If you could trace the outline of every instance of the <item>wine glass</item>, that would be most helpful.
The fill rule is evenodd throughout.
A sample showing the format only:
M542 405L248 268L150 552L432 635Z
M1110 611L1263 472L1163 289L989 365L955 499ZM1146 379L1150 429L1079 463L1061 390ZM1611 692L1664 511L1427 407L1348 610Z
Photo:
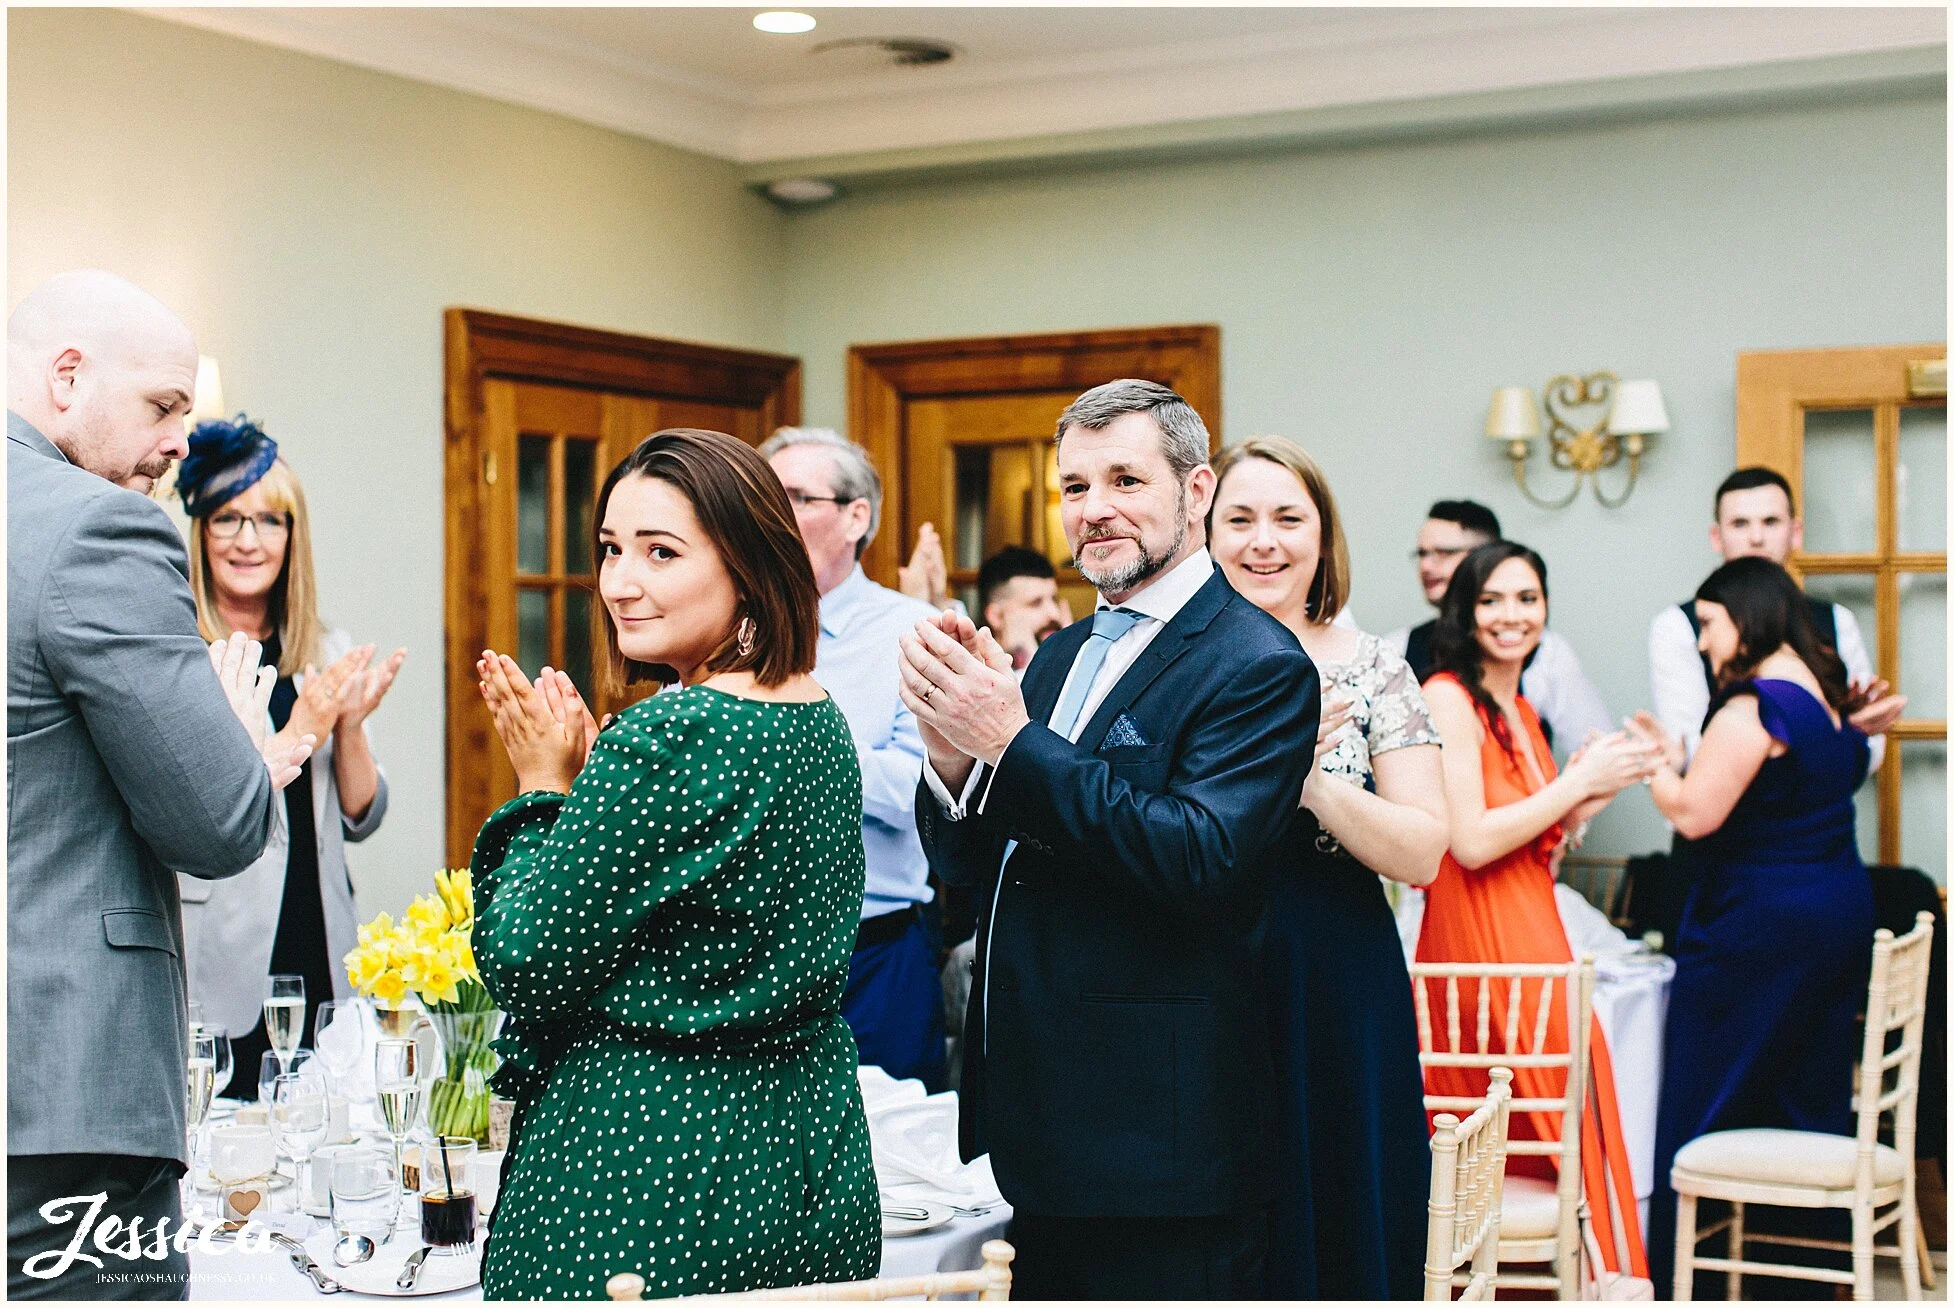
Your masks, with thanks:
M293 1190L295 1211L300 1207L298 1196L305 1194L305 1170L313 1152L323 1143L328 1127L326 1086L320 1077L302 1072L280 1074L274 1083L270 1120L279 1148L296 1161Z
M327 1001L319 1004L314 1017L314 1052L331 1074L332 1088L339 1094L345 1094L345 1082L357 1066L363 1043L363 1031L360 1011L356 1003L343 1001ZM332 1037L326 1036L329 1029L334 1031Z
M284 1073L275 1050L262 1052L258 1077L258 1102L269 1107L273 1101L273 1089L276 1077ZM290 1070L295 1073L306 1071L311 1065L313 1058L312 1051L300 1049L292 1056Z
M301 1043L305 1023L306 1001L304 977L292 974L273 974L268 978L264 1012L267 1034L272 1051L278 1055L281 1072L289 1071L293 1055Z
M383 1123L392 1142L395 1177L405 1180L401 1165L404 1144L420 1115L424 1091L423 1076L425 1060L416 1041L412 1039L381 1039L375 1045L375 1086ZM404 1187L397 1188L395 1216L399 1214L398 1201Z
M197 1172L196 1164L204 1126L207 1121L214 1089L217 1064L215 1038L211 1033L194 1029L190 1036L186 1072L186 1118L190 1167L186 1173L186 1205L194 1210Z

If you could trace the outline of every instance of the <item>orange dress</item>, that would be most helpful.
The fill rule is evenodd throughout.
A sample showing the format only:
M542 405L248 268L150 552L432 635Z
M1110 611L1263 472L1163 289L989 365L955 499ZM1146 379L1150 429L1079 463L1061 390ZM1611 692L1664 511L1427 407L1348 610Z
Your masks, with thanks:
M1473 872L1446 853L1435 881L1428 887L1416 959L1422 962L1567 963L1573 959L1555 901L1551 856L1563 838L1558 822L1528 843ZM1584 1115L1584 1141L1601 1140L1603 1150L1582 1149L1583 1185L1595 1234L1608 1270L1648 1276L1627 1150L1622 1134L1609 1050L1597 1019L1590 1030L1593 1080ZM1558 774L1532 705L1521 696L1516 702L1544 778L1536 784L1527 761L1503 750L1482 708L1481 762L1488 809L1523 801ZM1430 1068L1426 1073L1427 1093L1478 1096L1487 1092L1487 1074L1471 1069ZM1514 1097L1556 1098L1564 1093L1564 1075L1549 1069L1515 1069ZM1513 1137L1558 1140L1561 1120L1556 1113L1514 1114L1510 1128ZM1516 1174L1555 1175L1552 1158L1513 1158L1508 1170ZM1565 1002L1560 1001L1549 1019L1549 1047L1567 1048ZM1615 1230L1617 1221L1624 1225L1630 1268L1620 1268ZM1435 1023L1444 1009L1443 988L1434 985L1430 995ZM1491 1022L1491 1043L1498 1050L1504 1013ZM1461 986L1461 1005L1477 1003ZM1469 1021L1464 1035L1469 1052L1473 1037ZM1432 677L1460 684L1450 673ZM1531 1012L1533 997L1527 996L1523 1012Z

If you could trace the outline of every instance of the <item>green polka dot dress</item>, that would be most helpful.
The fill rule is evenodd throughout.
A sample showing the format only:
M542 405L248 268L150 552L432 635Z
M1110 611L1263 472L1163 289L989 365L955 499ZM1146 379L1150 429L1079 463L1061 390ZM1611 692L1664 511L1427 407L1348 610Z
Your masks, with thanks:
M879 1202L856 1075L856 1045L839 1012L863 894L862 788L854 744L834 702L777 705L696 687L654 696L622 712L601 735L568 797L532 791L499 808L479 834L472 864L479 914L472 941L485 985L511 1019L495 1084L518 1101L516 1132L483 1263L483 1292L489 1299L602 1298L608 1277L627 1270L644 1276L649 1298L873 1277L880 1263Z

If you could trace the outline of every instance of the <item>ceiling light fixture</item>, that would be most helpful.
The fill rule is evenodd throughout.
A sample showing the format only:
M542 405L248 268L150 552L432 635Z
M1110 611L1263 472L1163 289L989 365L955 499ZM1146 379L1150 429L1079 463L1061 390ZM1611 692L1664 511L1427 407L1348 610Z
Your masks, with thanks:
M820 178L787 178L769 183L766 188L769 195L777 201L792 205L807 205L818 204L834 198L839 193L835 183Z
M767 11L756 15L753 19L753 26L760 31L775 34L798 34L810 31L816 27L816 20L812 15L795 11Z

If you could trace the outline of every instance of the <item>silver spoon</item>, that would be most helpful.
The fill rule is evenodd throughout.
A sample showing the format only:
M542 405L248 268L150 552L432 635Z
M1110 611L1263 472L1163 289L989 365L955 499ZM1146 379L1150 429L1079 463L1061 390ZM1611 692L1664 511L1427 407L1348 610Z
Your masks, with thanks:
M376 1251L376 1244L365 1234L352 1233L337 1241L333 1249L333 1260L340 1267L350 1267L366 1261L373 1257Z

